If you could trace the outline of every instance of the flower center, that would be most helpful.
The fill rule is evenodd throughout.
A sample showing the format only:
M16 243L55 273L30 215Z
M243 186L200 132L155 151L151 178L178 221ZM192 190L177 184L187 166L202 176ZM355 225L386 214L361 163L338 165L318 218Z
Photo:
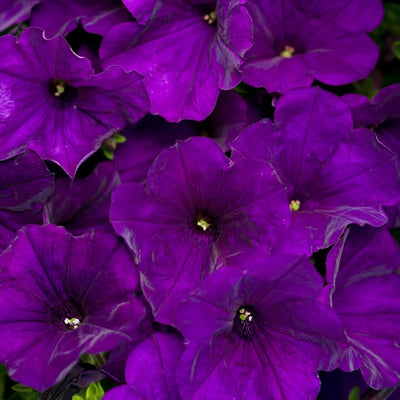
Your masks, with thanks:
M216 24L217 17L215 9L214 11L209 12L209 13L204 15L204 21L208 23L209 25Z
M76 329L78 328L80 324L80 320L78 318L74 318L74 317L70 319L66 318L64 320L64 324L68 326L67 327L71 329L71 328L75 330Z
M216 241L219 235L219 226L218 219L214 217L211 213L206 210L202 210L197 212L191 222L191 226L192 226L199 236L200 240L207 240L211 239L212 241Z
M55 99L60 100L61 100L68 103L73 101L78 95L78 93L77 89L70 85L67 81L59 79L53 79L50 83L49 89L50 93Z
M290 210L293 211L299 211L301 204L302 203L298 200L291 200L289 206L290 206Z
M50 321L57 329L64 330L77 330L84 318L84 313L82 307L76 302L71 298L55 306L50 308Z
M197 226L198 226L204 231L205 231L210 228L211 224L205 219L203 218L201 218L197 220Z
M248 342L253 340L260 335L261 332L260 327L262 327L261 321L255 310L252 306L248 305L244 305L239 308L236 313L233 324L232 332L240 338Z
M281 57L286 58L291 58L295 51L294 47L287 45L286 45L284 49L280 54Z

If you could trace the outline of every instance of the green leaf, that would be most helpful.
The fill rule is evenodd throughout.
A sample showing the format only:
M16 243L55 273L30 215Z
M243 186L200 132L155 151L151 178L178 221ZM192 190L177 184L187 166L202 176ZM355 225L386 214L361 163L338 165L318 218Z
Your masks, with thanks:
M102 387L100 382L96 383L91 383L88 387L83 389L77 394L73 396L72 400L100 400L102 399L104 395L104 391Z
M29 387L19 384L15 384L10 388L13 390L17 392L23 392L28 393L33 391L33 389Z
M361 389L357 386L356 386L350 391L349 395L348 400L359 400L360 390Z
M394 42L392 46L392 50L394 55L395 55L396 58L400 60L400 40L395 42Z
M118 133L114 133L112 136L112 137L115 141L118 144L126 142L126 137Z
M375 87L375 83L371 76L370 77L366 79L361 81L354 84L354 86L356 89L357 93L365 96L372 100L378 92L379 90Z
M113 160L114 156L114 152L111 150L106 148L102 148L103 153L105 157L109 160Z
M400 4L392 2L388 2L385 6L385 12L384 19L382 23L383 27L387 30L389 30L394 34L398 36L400 36Z

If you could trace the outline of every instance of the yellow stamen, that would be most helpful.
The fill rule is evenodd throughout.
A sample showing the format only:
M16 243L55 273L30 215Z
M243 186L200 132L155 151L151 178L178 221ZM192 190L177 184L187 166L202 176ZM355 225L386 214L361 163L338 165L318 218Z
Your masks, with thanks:
M295 51L295 49L293 47L286 45L284 50L280 53L280 56L284 58L291 58Z
M217 17L216 15L216 11L212 11L204 16L204 20L210 25L216 22Z
M205 219L201 219L197 221L197 226L201 227L203 231L206 231L210 226L210 225Z
M301 208L300 207L301 204L299 200L291 200L290 203L290 210L293 211L297 211Z

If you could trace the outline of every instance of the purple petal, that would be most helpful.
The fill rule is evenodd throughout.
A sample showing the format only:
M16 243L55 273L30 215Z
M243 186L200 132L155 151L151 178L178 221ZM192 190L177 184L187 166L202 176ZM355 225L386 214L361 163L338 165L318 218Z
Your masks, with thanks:
M341 319L348 337L348 347L341 365L346 370L352 370L361 366L363 376L369 386L378 389L397 385L400 377L399 350L398 343L400 320L400 280L397 261L400 254L399 246L385 229L362 228L354 227L332 250L327 259L327 280L332 284L331 301L334 309ZM354 358L359 360L354 366Z
M113 233L114 231L109 221L109 213L111 201L111 195L114 188L120 184L120 180L113 163L102 163L85 179L76 179L73 181L67 177L63 177L56 180L55 192L46 204L43 219L45 224L51 224L64 225L67 230L76 234L81 234L93 228L99 231Z
M56 2L49 0L41 0L41 4L34 9L32 15L30 22L31 26L35 26L44 29L48 38L52 38L59 34L65 36L77 27L80 21L86 31L100 35L104 35L112 26L129 20L129 14L119 0L99 0L94 2L91 0L60 0Z

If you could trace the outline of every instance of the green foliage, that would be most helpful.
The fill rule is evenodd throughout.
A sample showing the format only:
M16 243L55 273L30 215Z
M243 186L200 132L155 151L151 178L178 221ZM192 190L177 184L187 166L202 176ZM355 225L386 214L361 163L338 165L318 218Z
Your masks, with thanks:
M394 42L392 46L392 50L394 55L395 55L396 58L400 60L400 40L399 40L395 42Z
M11 400L37 400L39 397L39 393L35 390L29 387L19 384L14 384L11 388L14 392L14 393L6 399Z
M393 2L388 2L384 5L385 11L384 18L382 22L371 34L374 41L382 48L384 44L386 35L389 33L400 38L400 4Z
M104 155L108 160L112 160L114 157L114 152L117 147L117 144L120 144L126 142L126 137L117 132L116 131L109 139L105 140L102 144L101 149Z
M356 88L356 93L363 95L367 97L371 100L375 97L379 90L376 88L374 80L370 77L368 78L358 82L354 83L354 87Z
M349 395L348 400L359 400L360 390L361 389L357 386L356 386L350 391Z
M104 391L102 387L100 382L96 383L91 383L87 388L83 389L77 394L73 396L72 400L100 400L102 399L104 395Z

